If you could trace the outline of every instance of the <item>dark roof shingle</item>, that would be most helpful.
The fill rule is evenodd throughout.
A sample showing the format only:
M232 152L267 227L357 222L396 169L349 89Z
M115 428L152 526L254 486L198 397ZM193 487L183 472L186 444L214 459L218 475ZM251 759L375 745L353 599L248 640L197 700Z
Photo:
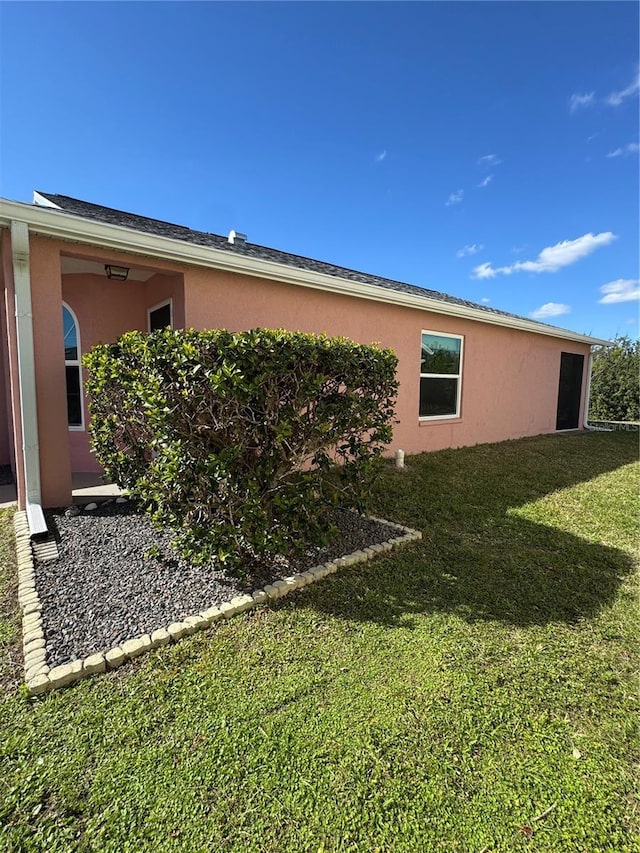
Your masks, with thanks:
M65 212L85 218L138 231L233 253L286 265L294 268L316 272L335 277L452 304L479 310L488 313L516 319L525 319L516 315L452 296L444 293L362 272L247 242L231 244L226 238L215 234L193 230L187 227L117 210L66 196L38 191L38 195L42 196Z

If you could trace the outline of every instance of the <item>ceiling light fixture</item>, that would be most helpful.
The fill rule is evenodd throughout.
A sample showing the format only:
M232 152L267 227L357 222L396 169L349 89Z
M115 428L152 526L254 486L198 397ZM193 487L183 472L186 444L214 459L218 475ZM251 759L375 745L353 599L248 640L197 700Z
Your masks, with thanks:
M107 264L105 264L105 270L106 276L110 279L121 281L126 281L128 277L129 273L129 268Z

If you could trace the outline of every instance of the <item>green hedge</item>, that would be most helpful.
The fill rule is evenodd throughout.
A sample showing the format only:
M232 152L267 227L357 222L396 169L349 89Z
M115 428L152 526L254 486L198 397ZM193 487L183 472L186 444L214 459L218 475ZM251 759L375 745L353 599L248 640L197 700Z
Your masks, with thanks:
M611 421L640 421L640 343L638 339L633 340L626 336L617 336L611 346L598 348L594 351L590 394L589 419Z
M377 466L376 459L392 438L397 358L391 350L359 345L342 338L259 329L239 333L167 329L151 334L130 331L113 344L100 344L84 357L91 414L90 434L94 450L107 475L148 506L157 524L174 529L178 550L191 561L219 560L236 567L254 559L302 551L307 543L321 544L330 533L326 507L333 504L362 510Z

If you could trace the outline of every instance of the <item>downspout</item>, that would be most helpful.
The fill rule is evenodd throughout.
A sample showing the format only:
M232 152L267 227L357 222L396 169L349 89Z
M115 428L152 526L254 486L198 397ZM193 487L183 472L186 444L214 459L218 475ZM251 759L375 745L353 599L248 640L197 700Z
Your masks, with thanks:
M34 346L31 295L29 232L25 222L11 221L11 235L15 298L16 338L22 431L22 445L26 498L26 509L31 536L46 534L48 531L42 508L40 476Z

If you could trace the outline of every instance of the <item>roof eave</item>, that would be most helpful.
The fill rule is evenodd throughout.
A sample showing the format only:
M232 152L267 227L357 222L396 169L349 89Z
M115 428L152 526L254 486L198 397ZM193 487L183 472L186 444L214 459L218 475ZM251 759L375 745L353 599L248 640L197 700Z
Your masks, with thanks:
M66 241L98 246L174 262L214 268L365 299L432 312L563 339L594 346L607 346L610 342L521 318L486 312L481 309L442 301L303 269L139 231L86 218L57 209L0 199L0 226L7 227L13 219L26 222L32 232Z

